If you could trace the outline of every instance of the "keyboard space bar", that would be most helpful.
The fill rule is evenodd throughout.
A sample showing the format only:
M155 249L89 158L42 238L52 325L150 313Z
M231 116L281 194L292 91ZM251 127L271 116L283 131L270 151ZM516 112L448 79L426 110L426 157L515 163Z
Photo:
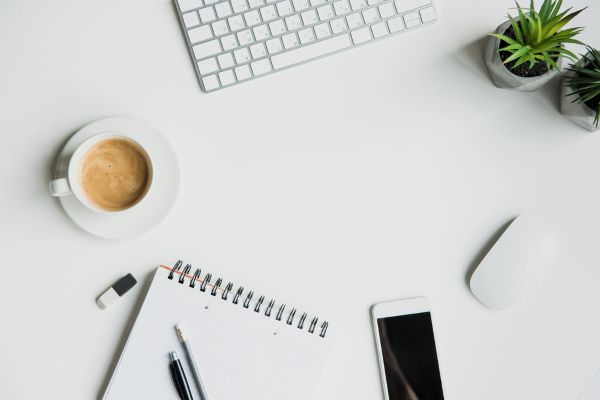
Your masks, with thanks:
M338 36L295 49L290 51L272 56L271 61L274 69L281 69L293 65L321 56L352 46L352 43L348 34L344 34Z

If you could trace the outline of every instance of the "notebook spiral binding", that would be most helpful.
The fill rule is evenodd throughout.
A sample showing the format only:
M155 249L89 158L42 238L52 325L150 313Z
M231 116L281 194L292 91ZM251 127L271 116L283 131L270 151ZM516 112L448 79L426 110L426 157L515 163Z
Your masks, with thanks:
M253 311L257 313L262 313L267 317L271 317L276 302L271 298L265 306L265 296L260 295L251 309L249 304L254 297L254 291L250 290L243 298L244 286L239 286L231 298L231 303ZM188 286L194 289L199 282L199 289L202 293L207 291L207 286L213 286L209 291L210 295L217 296L219 290L224 291L220 296L222 300L228 301L232 292L234 286L231 281L222 289L223 280L220 277L211 285L212 274L208 273L201 280L201 269L197 268L189 280ZM180 274L176 281L180 284L185 284L192 268L191 264L187 264L183 267L183 263L180 259L170 270L168 279L173 280L176 274ZM294 325L297 315L297 309L293 307L284 321L283 316L287 304L281 304L278 308L275 314L275 320L284 322L288 325ZM296 327L302 331L305 327L308 314L303 312L297 319ZM314 334L320 318L314 316L308 325L307 332ZM324 320L320 325L320 331L319 336L325 338L329 324Z

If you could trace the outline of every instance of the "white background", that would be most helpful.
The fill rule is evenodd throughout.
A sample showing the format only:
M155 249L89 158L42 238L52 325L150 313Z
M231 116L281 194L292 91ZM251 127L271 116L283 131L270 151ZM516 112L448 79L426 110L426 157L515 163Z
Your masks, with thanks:
M3 0L0 4L0 165L2 206L0 210L0 399L94 399L101 392L145 286L140 284L106 312L95 307L94 298L115 280L130 271L144 283L155 265L181 258L273 296L324 314L338 331L336 345L318 399L378 399L382 395L368 308L376 302L417 295L429 295L435 309L438 345L448 400L576 399L600 365L599 266L600 187L598 183L600 135L590 135L558 114L558 81L531 95L501 90L492 86L481 59L481 39L503 21L512 1L437 0L440 21L434 25L209 95L201 94L172 4L168 0L40 1ZM57 153L70 134L91 120L116 114L146 119L166 135L177 152L182 172L179 197L170 214L156 229L134 240L114 241L95 238L73 224L46 191ZM555 265L547 267L521 304L508 312L491 312L475 301L464 281L469 269L498 229L516 215L530 209L544 214L562 232L562 250ZM585 27L600 19L600 6L594 3L577 21ZM600 27L592 26L582 38L600 47ZM582 0L566 1L580 8L588 4Z

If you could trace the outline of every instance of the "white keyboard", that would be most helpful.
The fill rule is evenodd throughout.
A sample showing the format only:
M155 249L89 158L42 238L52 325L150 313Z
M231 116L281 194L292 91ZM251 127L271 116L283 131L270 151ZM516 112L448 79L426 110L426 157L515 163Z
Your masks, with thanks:
M218 0L176 0L180 18L202 88L206 92L210 92L305 62L310 60L435 22L437 15L431 0Z

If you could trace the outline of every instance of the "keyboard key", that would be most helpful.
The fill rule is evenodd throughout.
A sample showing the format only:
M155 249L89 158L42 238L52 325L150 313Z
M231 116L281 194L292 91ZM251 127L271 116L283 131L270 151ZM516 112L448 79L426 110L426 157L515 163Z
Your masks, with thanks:
M283 50L283 46L281 40L282 39L276 38L269 40L266 43L268 52L271 54L274 54L279 52Z
M300 30L298 33L299 38L301 43L304 44L312 42L316 39L315 38L314 32L312 28L308 28L306 29Z
M348 15L346 18L348 25L349 29L353 29L364 24L363 23L360 13L353 13L355 14Z
M284 35L282 38L285 49L288 49L299 46L299 42L297 37L295 33L289 33L291 34Z
M309 7L310 5L309 1L307 0L292 0L293 2L294 7L295 11L299 12Z
M320 39L330 36L331 34L330 28L328 23L323 23L314 27L315 33L317 38Z
M182 19L183 17L184 24L186 28L192 27L198 25L200 22L197 12L193 11L185 14L183 14Z
M332 6L328 4L328 5L323 6L318 8L318 12L319 18L321 21L325 21L334 17L334 14Z
M344 18L337 18L339 19L332 20L330 23L332 30L333 34L339 34L337 33L343 32L347 30L347 27L344 21Z
M179 7L182 13L183 12L188 11L192 9L202 7L203 3L202 0L178 0Z
M251 33L249 28L244 31L238 32L238 41L240 45L240 46L244 46L253 42L254 42L254 38L252 36L252 31Z
M228 19L229 25L232 31L236 31L237 30L242 29L246 26L245 25L244 21L241 15L238 15L231 17Z
M354 44L360 44L371 40L372 39L371 32L368 26L351 32Z
M201 75L207 75L218 70L219 68L217 64L216 58L212 57L198 62L197 64Z
M288 15L292 13L293 11L292 6L289 0L285 0L276 4L276 5L279 15L283 17Z
M231 3L234 13L238 14L245 11L249 8L247 3L246 0L231 0Z
M296 14L285 18L285 20L288 30L294 30L300 28L302 25L299 15Z
M225 34L229 32L229 29L227 24L225 20L220 20L213 23L212 26L213 31L216 36L220 36Z
M224 53L226 54L219 55L218 58L218 62L221 69L225 69L234 66L234 60L232 54L233 53Z
M250 54L248 50L248 48L243 48L236 50L234 53L235 59L237 64L241 64L250 61Z
M388 33L387 27L385 22L381 22L371 26L372 31L374 38L379 38L387 35Z
M351 10L349 4L347 0L340 0L333 3L334 9L336 13L338 16L346 14L350 12Z
M234 34L221 38L221 43L224 50L227 51L237 47L237 41Z
M250 69L248 65L243 65L235 68L235 74L236 76L239 81L245 80L251 78L252 75Z
M204 23L213 22L216 18L215 12L213 7L211 6L199 10L198 12L201 20Z
M343 49L372 41L406 29L433 22L438 18L431 0L175 0L179 5L181 21L196 60L196 70L205 91L211 91L265 74Z
M277 18L277 14L274 5L269 5L260 9L261 14L264 21L267 22L276 18Z
M350 38L348 34L343 34L334 37L289 51L272 56L271 59L274 69L280 69L336 51L349 47L352 45Z
M210 91L219 88L220 86L219 82L216 75L213 74L203 78L202 79L203 84L206 91Z
M286 32L286 28L284 23L283 20L275 20L269 24L269 27L271 32L274 36L282 34Z
M256 40L264 40L270 37L269 30L265 24L257 26L253 29L254 35Z
M350 0L350 5L351 3L352 10L356 11L366 7L368 5L366 0ZM400 1L402 0L398 0L396 1Z
M425 6L431 4L431 0L396 0L395 3L398 13L402 13Z
M425 23L426 23L434 21L438 18L435 11L433 7L427 7L429 8L422 9L420 12L421 18L424 24Z
M405 28L402 16L398 16L387 21L390 33L392 33L392 34L405 29Z
M258 59L266 56L266 49L263 43L258 43L251 46L250 47L250 51L253 59Z
M207 24L199 27L187 31L191 44L202 42L209 39L213 37L212 32Z
M206 42L193 46L193 51L196 59L200 59L214 55L221 52L221 47L218 40L213 40Z
M252 63L250 64L254 75L261 75L269 72L272 70L271 65L269 61L269 59L264 59Z
M310 11L306 11L301 14L302 19L305 26L311 25L319 21L318 20L317 14L315 10L308 10Z
M245 12L244 16L247 26L252 26L260 23L261 21L259 13L257 10L251 10L253 11Z
M366 24L370 24L380 19L376 8L372 8L365 10L362 12L364 20Z
M420 16L418 12L413 12L408 14L404 15L404 21L406 28L411 28L421 24L421 21Z
M236 79L234 75L233 70L229 70L223 71L219 73L219 78L222 86L230 85L236 82Z
M218 17L220 18L224 18L229 16L232 14L232 10L230 5L229 2L223 2L214 6Z
M237 34L238 41L241 47L242 46L252 43L254 40L251 32L248 28L247 30L242 31Z
M381 18L387 18L392 16L396 14L395 13L394 6L390 3L385 3L387 4L383 4L378 7Z

